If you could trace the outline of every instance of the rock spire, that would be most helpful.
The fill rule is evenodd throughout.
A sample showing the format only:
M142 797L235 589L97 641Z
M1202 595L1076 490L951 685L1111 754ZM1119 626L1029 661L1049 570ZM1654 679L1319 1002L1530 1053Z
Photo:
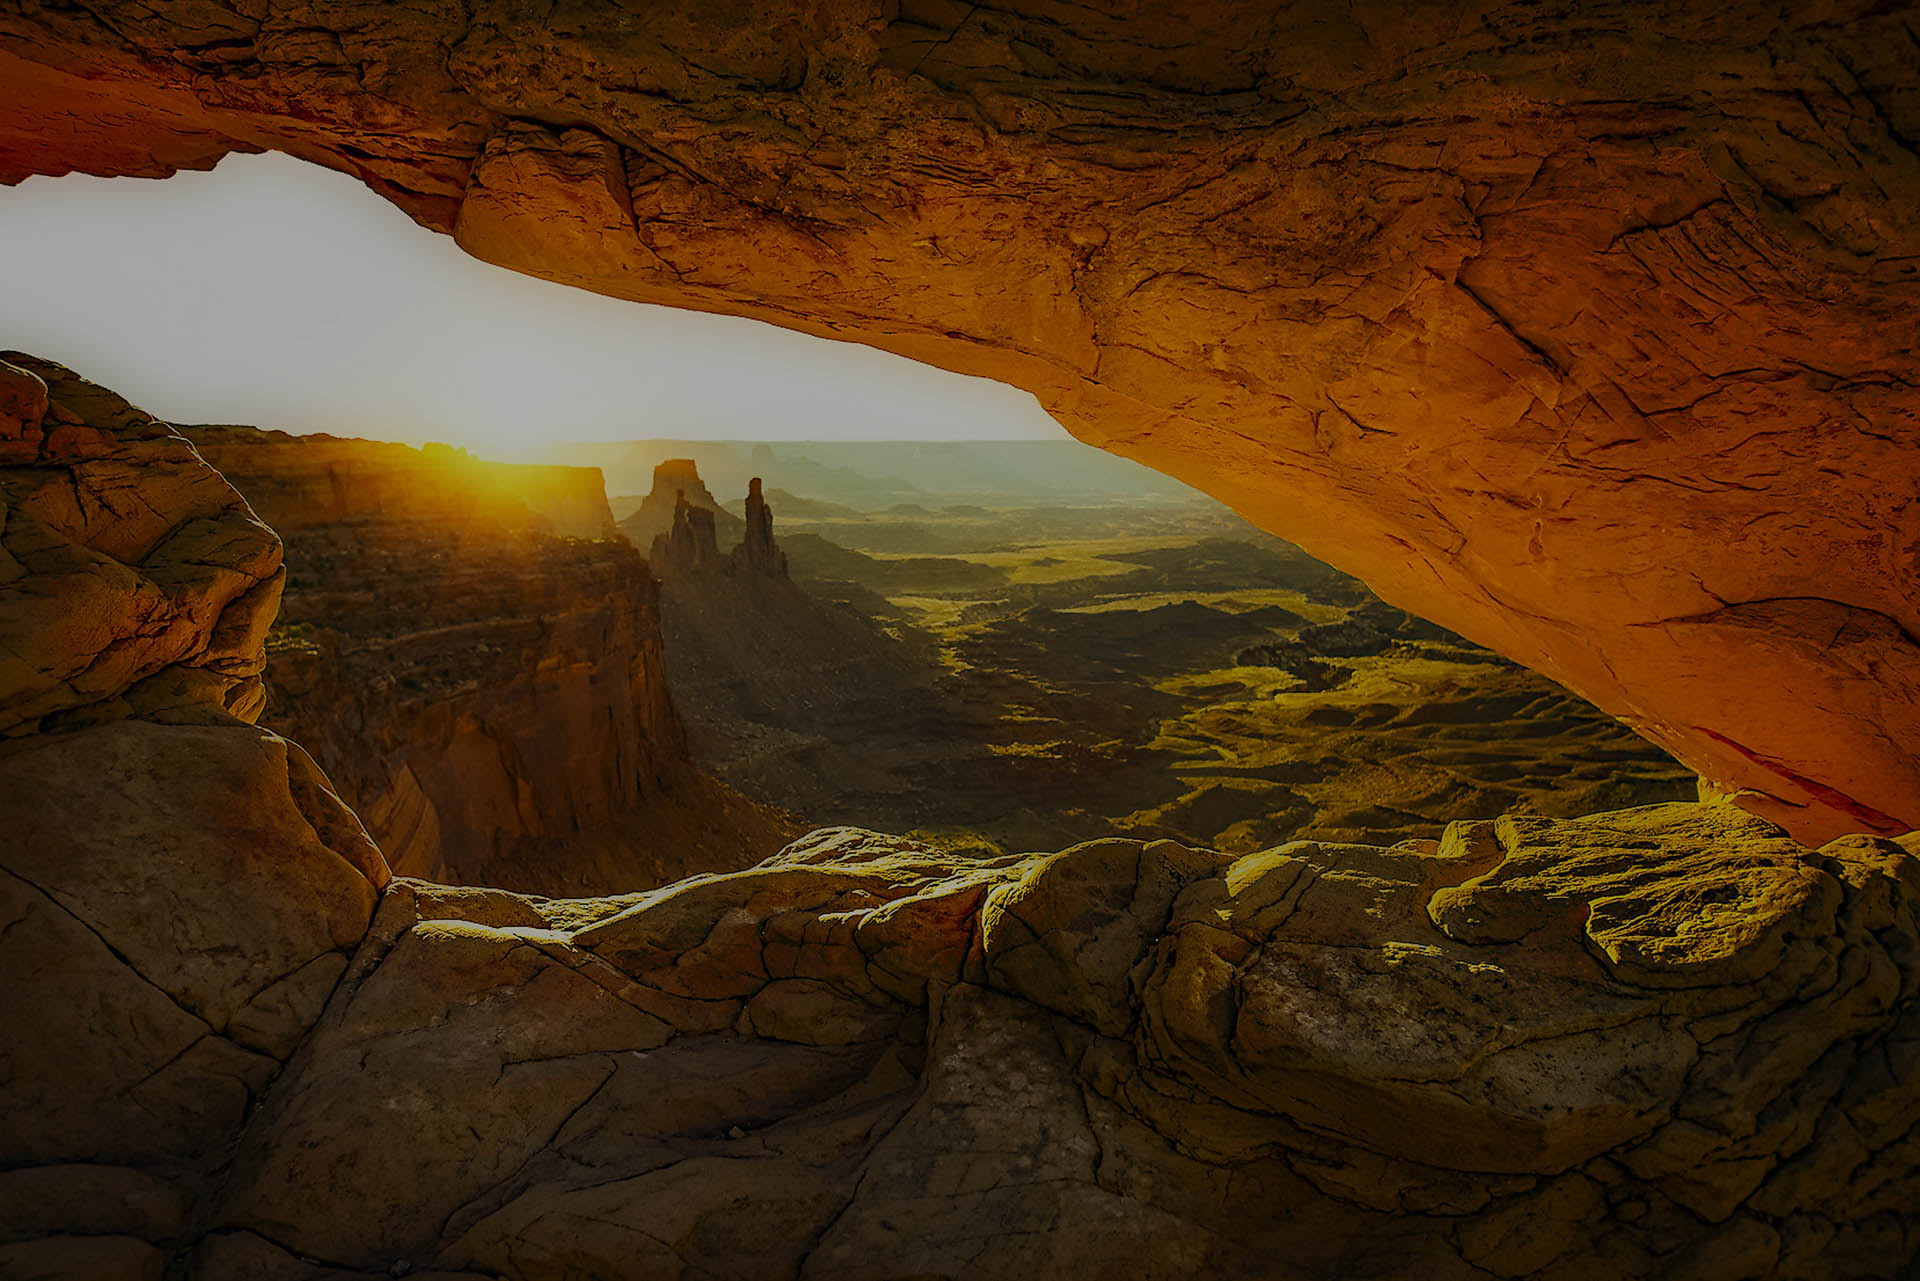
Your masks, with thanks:
M745 503L745 533L742 541L731 553L732 566L739 572L763 574L776 577L786 577L788 572L787 556L774 542L772 512L763 495L762 479L754 476L751 480Z

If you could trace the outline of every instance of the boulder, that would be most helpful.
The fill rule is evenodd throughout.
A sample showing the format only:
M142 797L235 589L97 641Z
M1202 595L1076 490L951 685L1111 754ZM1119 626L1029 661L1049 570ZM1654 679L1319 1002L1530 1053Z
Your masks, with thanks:
M383 857L304 750L245 721L260 706L265 634L281 589L280 541L173 430L54 364L12 354L0 373L0 490L7 516L0 537L0 956L10 986L0 1082L0 1272L17 1277L160 1278L179 1243L196 1235L247 1119L323 1010L361 941L389 875Z
M0 355L0 501L6 516L0 531L0 735L14 735L137 712L190 714L212 707L251 721L262 705L263 643L282 589L281 544L232 488L170 427L56 364L15 352Z

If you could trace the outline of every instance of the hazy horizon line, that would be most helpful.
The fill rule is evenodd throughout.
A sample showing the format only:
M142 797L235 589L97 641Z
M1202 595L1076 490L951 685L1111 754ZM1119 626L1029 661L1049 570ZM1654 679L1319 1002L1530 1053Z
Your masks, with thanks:
M1057 439L1038 439L1028 436L865 436L765 437L743 436L666 436L644 435L597 438L564 438L546 442L542 447L548 451L577 446L604 447L638 444L754 444L797 446L823 444L883 444L926 445L930 444L1075 446L1117 458L1121 456L1070 436ZM322 437L335 440L400 445L417 448L435 444L472 453L475 446L437 437L379 436L320 428L300 429L231 421L170 419L154 415L160 421L181 429L260 431L300 438Z

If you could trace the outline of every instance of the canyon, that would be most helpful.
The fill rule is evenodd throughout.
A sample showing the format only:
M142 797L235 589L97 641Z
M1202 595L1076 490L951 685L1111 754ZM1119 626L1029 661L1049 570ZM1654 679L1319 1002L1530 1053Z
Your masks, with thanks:
M1017 493L913 489L914 501L865 512L801 498L774 511L751 490L741 508L768 522L752 555L746 542L723 554L715 500L688 459L661 463L651 494L681 496L675 522L653 542L670 687L686 722L693 759L748 795L823 824L851 823L995 855L1111 837L1158 839L1240 854L1289 838L1379 842L1424 837L1451 821L1518 812L1559 816L1697 796L1697 779L1654 747L1546 680L1380 602L1364 585L1257 531L1197 494L1142 497L1131 479L1071 502ZM898 451L841 447L843 494L878 486ZM948 442L939 456L965 483L1006 449ZM769 449L758 460L788 485L806 476Z
M750 866L589 898L402 877L308 751L268 728L282 594L296 595L280 536L184 435L64 368L9 354L0 367L0 953L13 993L0 1064L0 1272L24 1277L231 1278L1050 1277L1894 1279L1920 1262L1920 659L1914 447L1920 410L1920 31L1907 4L1181 5L1114 13L1072 4L615 5L126 3L0 8L0 182L69 171L152 177L269 147L346 171L483 260L619 297L754 316L1024 386L1075 434L1200 487L1407 608L1564 683L1700 772L1705 797L1577 817L1511 814L1388 841L1303 838L1237 851L1114 837L1052 851L970 855L849 825L813 832ZM641 560L536 531L557 600L581 628ZM1314 654L1258 641L1247 668L1313 676L1372 621L1347 615ZM625 691L652 748L645 640L604 638L643 658ZM376 593L343 646L390 640ZM525 604L509 585L482 603L507 637ZM342 763L385 787L392 755ZM1100 627L1061 613L1039 620L1061 638ZM620 672L574 677L610 701Z
M615 531L597 470L483 462L449 449L306 437L239 427L188 427L184 433L285 541L286 575L277 624L268 634L263 723L310 750L399 874L550 894L624 892L748 862L777 850L799 830L790 817L754 804L691 765L666 680L656 585L644 561Z
M1920 1186L1920 866L1914 842L1853 835L1812 850L1732 804L1663 804L1582 818L1506 817L1388 846L1302 840L1236 856L1161 841L1095 840L1055 853L973 858L854 828L823 829L750 868L610 897L565 899L400 878L301 748L257 726L281 546L235 491L173 430L55 366L0 363L7 578L0 585L0 645L42 663L10 683L0 757L9 821L0 841L0 957L23 984L0 1060L0 1264L10 1275L277 1279L1055 1275L1344 1277L1576 1277L1717 1278L1893 1276L1920 1255L1911 1203Z

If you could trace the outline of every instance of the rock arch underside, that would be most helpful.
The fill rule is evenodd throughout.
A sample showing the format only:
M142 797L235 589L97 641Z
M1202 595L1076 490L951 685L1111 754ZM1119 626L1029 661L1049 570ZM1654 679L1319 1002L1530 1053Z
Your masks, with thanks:
M300 747L251 725L282 575L280 542L177 433L77 374L17 352L0 364L0 936L11 1028L0 1044L0 1273L25 1277L1423 1277L1870 1277L1912 1275L1920 1245L1920 587L1920 12L1910 5L1135 5L910 3L0 4L0 182L73 171L154 177L269 148L345 170L482 259L605 294L761 318L1024 386L1079 437L1184 478L1417 611L1534 666L1622 717L1700 772L1714 801L1587 817L1465 823L1394 848L1297 842L1243 858L1120 840L982 863L849 828L814 834L763 865L614 898L568 901L399 879Z

